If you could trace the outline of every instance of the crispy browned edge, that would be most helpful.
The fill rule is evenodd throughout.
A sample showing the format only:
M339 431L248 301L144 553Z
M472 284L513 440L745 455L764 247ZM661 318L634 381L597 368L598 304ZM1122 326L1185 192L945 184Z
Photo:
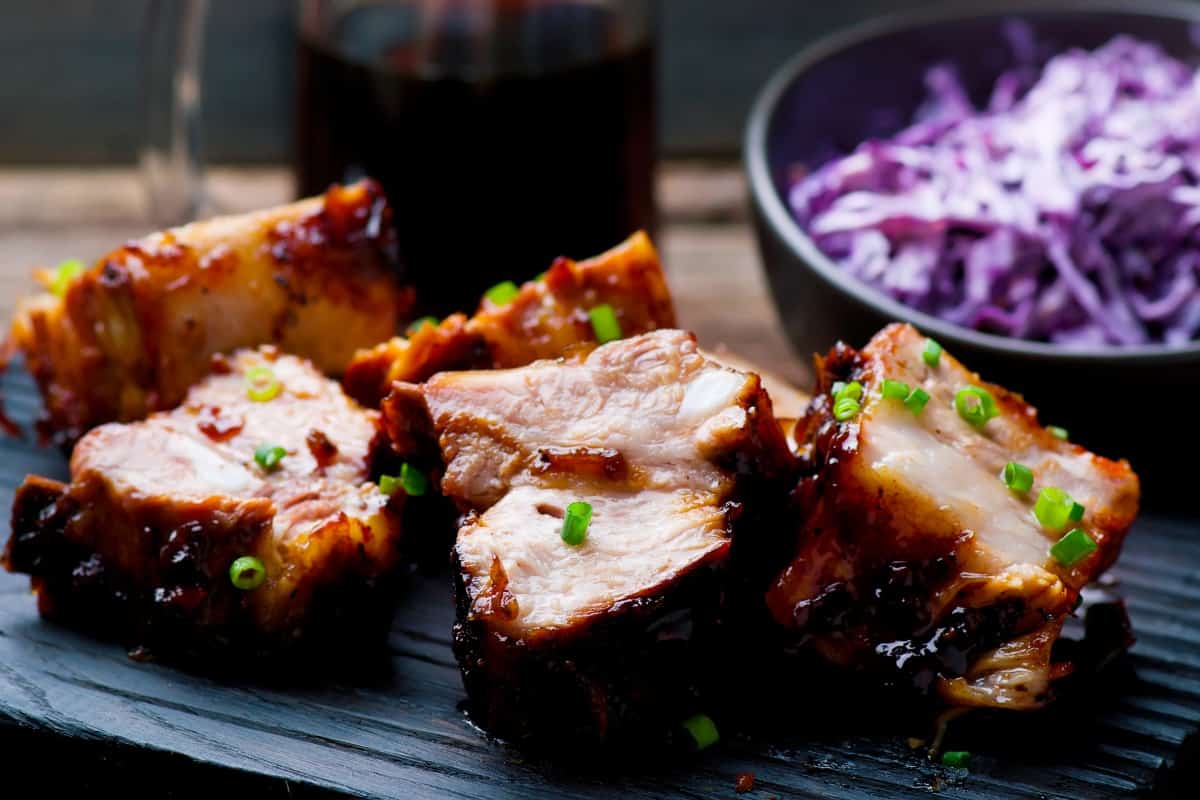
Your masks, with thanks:
M132 420L179 404L182 394L162 390L158 373L163 368L157 355L164 322L158 312L163 285L206 270L219 269L235 249L270 261L278 285L288 291L316 276L339 283L338 296L353 306L357 292L368 285L391 284L393 303L382 330L393 329L413 305L412 289L399 286L392 214L381 189L373 180L345 186L331 186L326 195L263 211L198 223L131 241L101 258L69 286L61 299L47 293L23 302L0 353L0 368L19 351L41 391L45 408L37 429L42 437L67 448L89 429L104 422ZM172 364L189 380L172 379L172 386L187 387L207 374L209 353L200 354L194 364ZM137 330L124 337L106 329L121 320L135 319ZM197 237L205 243L200 249L189 246L178 237ZM234 241L207 232L229 228ZM280 318L274 327L276 340L288 320ZM307 302L293 292L288 306ZM245 341L237 346L254 346L273 342ZM135 343L132 349L120 346L123 338Z
M830 391L834 382L862 379L865 361L860 352L840 341L824 356L813 357L817 382L807 415L795 429L796 449L802 454L804 474L793 493L797 532L793 561L810 548L831 546L850 559L860 549L870 550L869 536L888 536L888 529L872 497L834 502L829 498L848 482L844 475L857 442L855 423L839 423L834 419ZM855 665L898 680L901 676L888 659L868 652L876 642L891 639L898 643L908 637L901 630L880 631L896 624L896 610L920 606L923 600L954 573L954 546L939 545L929 548L914 547L911 560L883 565L879 570L845 581L831 582L804 610L769 602L777 622L796 631L796 638L812 644L829 634L853 651L856 637L862 640L863 661ZM953 610L936 626L945 632L947 645L937 652L923 651L918 632L911 631L910 654L900 682L924 692L936 688L938 676L954 677L968 671L974 658L1017 636L1037 633L1017 627L1029 621L1031 610L1016 602L1000 602L983 608ZM1134 481L1129 503L1096 520L1104 528L1100 559L1086 566L1090 577L1078 567L1062 572L1069 596L1060 608L1044 609L1054 623L1069 614L1082 586L1111 566L1137 513L1137 477L1126 460L1115 461L1095 456L1095 466L1110 477ZM1083 446L1058 440L1038 423L1036 410L1015 392L985 381L971 371L972 383L989 390L1004 415L1027 420L1041 448L1085 453ZM889 339L904 324L894 323L876 334L872 341ZM834 538L839 530L858 531L844 548ZM1070 664L1049 665L1054 678L1070 674ZM1050 700L1049 694L1028 706L1034 708ZM874 595L874 604L854 599ZM1043 656L1050 659L1050 644L1045 645Z
M473 717L492 733L526 747L558 751L584 743L624 750L648 741L679 740L679 721L702 710L706 687L724 680L723 664L737 656L727 637L741 618L767 618L762 603L766 580L778 570L787 542L781 519L788 486L795 481L796 462L773 415L771 402L756 374L741 399L751 423L741 447L733 447L718 463L734 477L734 488L723 504L731 547L717 549L690 571L646 590L566 631L534 639L513 638L498 631L475 612L456 550L454 564L457 621L454 627L454 651L461 668ZM383 404L385 429L403 451L436 446L437 434L419 385L397 383ZM587 351L576 351L570 358L584 358ZM461 506L468 515L479 510Z
M357 354L343 377L347 393L367 407L378 407L394 382L420 382L443 370L517 367L538 359L555 357L577 346L595 344L595 337L586 311L599 304L612 305L626 337L675 325L675 312L656 249L645 232L637 232L615 247L595 257L579 262L563 257L556 260L541 278L523 284L514 300L499 306L485 297L473 317L454 313L437 325L424 325L406 337L396 337Z

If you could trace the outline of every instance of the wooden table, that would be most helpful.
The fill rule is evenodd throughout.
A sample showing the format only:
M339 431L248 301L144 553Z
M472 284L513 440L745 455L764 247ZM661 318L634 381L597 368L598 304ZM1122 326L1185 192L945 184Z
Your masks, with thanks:
M723 345L791 380L806 382L808 368L790 352L769 296L746 217L744 181L736 164L672 163L661 172L660 193L665 221L659 240L682 325L695 331L706 345ZM89 262L126 240L158 227L151 221L137 171L129 169L53 170L0 170L0 317L8 320L19 297L34 289L29 269L73 257ZM219 169L210 174L209 186L214 208L225 214L282 203L293 197L290 176L284 169L259 168L255 169Z

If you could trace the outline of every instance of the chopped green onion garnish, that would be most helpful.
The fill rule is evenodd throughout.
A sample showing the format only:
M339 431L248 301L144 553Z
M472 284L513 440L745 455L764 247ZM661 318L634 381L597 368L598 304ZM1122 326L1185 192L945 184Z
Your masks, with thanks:
M842 381L836 381L831 385L830 392L831 396L836 399L844 390L847 384Z
M1073 566L1094 552L1098 546L1095 540L1082 528L1074 528L1057 541L1050 549L1051 555L1061 564L1066 567Z
M1085 507L1081 504L1077 502L1073 502L1069 515L1069 519L1076 522L1082 520L1085 513Z
M955 407L960 417L976 428L981 428L991 419L998 415L994 399L988 391L980 387L968 386L957 391L955 398Z
M610 304L601 304L590 309L588 313L596 339L601 344L620 339L623 335L621 327L614 310Z
M407 496L423 496L428 489L428 477L420 470L406 462L401 465L400 475L381 475L378 484L381 493L388 495L394 494L397 489L403 489Z
M1076 504L1067 492L1056 487L1044 487L1040 492L1033 509L1035 517L1042 526L1051 531L1057 531L1066 527Z
M561 531L561 538L567 545L576 546L582 544L586 537L593 510L589 502L577 501L568 504Z
M882 395L884 398L905 400L910 393L910 387L904 382L889 379L885 379L882 384Z
M1026 466L1015 462L1008 462L1003 471L1003 479L1006 486L1011 490L1018 492L1026 492L1032 487L1034 476L1032 470Z
M942 764L949 767L964 768L968 766L971 756L970 751L947 751L942 754L941 759Z
M436 327L439 323L438 318L431 316L427 316L416 319L406 327L406 334L411 337L426 325L431 325Z
M1068 440L1069 435L1067 430L1061 427L1055 426L1047 426L1046 429L1050 434L1056 438L1064 441Z
M854 418L860 413L861 409L860 405L857 400L849 397L843 397L835 402L833 411L835 419L840 422L844 422Z
M544 271L540 273L534 278L535 282L540 282L544 281L548 272Z
M262 585L266 577L266 572L264 564L259 558L252 556L243 556L234 560L229 569L230 580L237 589L247 591L255 589Z
M424 495L428 487L428 480L425 474L420 470L407 463L403 463L401 467L400 478L400 482L407 495L412 496L419 496Z
M51 282L50 289L53 294L60 297L64 296L71 283L85 271L85 265L77 259L70 259L59 263L55 269L53 278Z
M929 367L936 367L938 366L943 349L939 343L931 338L927 338L922 353L922 359Z
M250 400L257 402L266 402L272 400L280 394L282 385L270 368L263 366L257 366L249 368L245 373L245 379L247 390L247 395Z
M835 400L839 400L845 398L849 398L856 401L861 400L863 392L863 388L860 382L856 381L852 381L842 385L841 390L835 393Z
M694 741L698 750L706 749L719 741L719 734L715 724L707 715L698 714L682 722L683 728L688 732Z
M926 391L919 387L913 389L909 395L904 401L905 406L915 415L920 414L923 409L930 399L930 395Z
M519 293L519 289L513 281L503 281L490 288L485 292L485 296L491 303L501 306L506 305L514 300Z
M268 472L273 470L278 466L280 462L287 454L286 449L281 446L275 445L268 443L262 443L256 449L254 455L254 459L259 466Z

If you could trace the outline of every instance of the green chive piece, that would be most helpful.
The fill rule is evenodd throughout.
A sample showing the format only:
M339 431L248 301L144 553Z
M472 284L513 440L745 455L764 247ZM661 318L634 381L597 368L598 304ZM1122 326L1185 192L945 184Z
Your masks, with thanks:
M259 558L252 556L241 556L233 561L229 570L230 580L234 587L243 591L249 591L257 588L263 584L266 578L266 570L263 563Z
M698 714L682 722L682 726L690 735L695 743L697 750L703 750L719 742L719 734L716 726L711 718L703 714Z
M831 391L834 403L833 408L835 420L843 422L853 418L861 411L860 401L863 394L863 388L861 382L853 381L847 383L839 381L832 384Z
M488 289L485 293L485 297L492 303L499 306L503 306L509 304L516 298L519 293L519 289L513 281L509 280L497 284Z
M1076 504L1066 491L1055 487L1045 487L1040 491L1034 506L1034 514L1040 524L1045 528L1052 531L1063 530L1071 519L1071 515Z
M567 507L560 534L563 541L568 545L575 546L582 544L586 537L593 511L592 507L589 503L582 501L571 502Z
M421 470L406 462L401 465L400 475L381 475L378 484L381 493L391 496L399 489L403 489L407 496L421 496L425 494L428 488L428 478Z
M85 271L85 266L79 259L69 259L59 263L55 268L54 275L49 289L55 296L63 297L71 283Z
M941 757L941 763L945 766L957 768L964 768L968 767L971 756L970 751L945 751Z
M833 411L835 419L840 422L844 422L852 419L860 413L861 407L857 400L845 396L835 402Z
M535 282L543 282L547 275L547 271L540 272L535 278Z
M608 304L601 304L590 309L588 313L596 339L601 344L620 339L623 337L622 329L612 306Z
M839 400L845 398L849 398L857 401L861 400L863 393L863 389L862 384L858 381L852 381L843 385L840 392L835 394L835 400Z
M267 402L278 396L282 389L282 385L271 368L263 366L254 366L245 371L245 381L247 389L247 397L254 402Z
M994 399L988 391L980 387L974 386L966 386L957 392L955 398L955 407L960 417L976 428L981 428L991 419L998 415Z
M438 326L439 322L438 318L433 316L426 316L416 319L408 325L406 329L406 335L411 337L427 325Z
M286 449L281 446L268 443L262 443L255 448L254 458L255 462L264 470L270 472L277 468L282 459L287 455Z
M1062 566L1071 567L1083 560L1097 550L1098 546L1095 540L1082 528L1074 528L1057 541L1050 549L1050 553Z
M421 496L426 493L428 486L428 480L425 474L419 469L406 462L402 464L399 479L400 484L403 488L406 494L410 496Z
M1067 441L1069 436L1068 431L1062 427L1056 426L1047 426L1046 429L1051 435L1060 440Z
M927 338L922 351L922 360L930 367L937 367L939 363L943 348L938 342L931 338Z
M904 400L910 395L910 388L907 383L889 379L885 379L882 383L882 388L881 393L884 398Z
M1016 462L1008 462L1003 471L1003 481L1010 490L1021 493L1029 491L1032 487L1034 476L1030 468Z
M926 391L919 387L913 389L909 395L904 401L904 405L915 415L919 415L930 399L930 395Z
M1070 521L1076 522L1081 521L1085 513L1085 507L1081 504L1077 502L1073 502L1068 516Z

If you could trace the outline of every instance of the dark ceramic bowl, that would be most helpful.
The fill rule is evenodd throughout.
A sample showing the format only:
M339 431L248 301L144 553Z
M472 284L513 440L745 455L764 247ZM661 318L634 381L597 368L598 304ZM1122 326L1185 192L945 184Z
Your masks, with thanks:
M923 76L930 64L953 62L977 104L988 96L996 76L1013 64L1001 27L1014 18L1031 24L1040 42L1059 50L1071 47L1095 48L1121 32L1158 43L1174 55L1195 64L1200 58L1192 29L1200 20L1200 3L1124 2L1007 3L999 10L949 8L876 20L810 45L780 69L762 91L753 108L744 143L758 241L776 305L793 344L802 355L824 351L839 339L860 346L883 325L896 320L912 322L985 378L1022 393L1040 410L1042 421L1068 428L1074 440L1111 457L1128 457L1143 476L1172 476L1184 467L1200 437L1200 417L1193 399L1200 388L1200 342L1180 348L1153 346L1075 350L974 331L909 308L844 273L819 250L794 219L786 203L787 174L798 165L815 168L836 152L848 152L864 139L890 135L906 124L925 95Z

